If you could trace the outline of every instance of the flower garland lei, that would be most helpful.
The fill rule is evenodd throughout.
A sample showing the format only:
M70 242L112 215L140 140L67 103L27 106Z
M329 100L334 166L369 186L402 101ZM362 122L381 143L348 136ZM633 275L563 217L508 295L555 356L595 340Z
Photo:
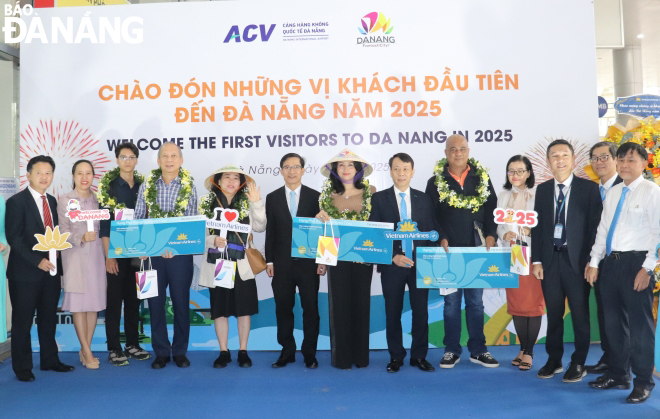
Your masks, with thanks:
M438 160L434 168L435 182L439 196L439 202L447 201L448 205L457 208L463 208L472 209L472 213L476 213L485 202L490 194L488 187L489 177L486 168L481 165L478 161L473 158L468 158L468 163L476 169L476 173L480 180L480 182L476 188L477 196L467 196L457 193L449 188L447 183L442 175L447 159Z
M331 180L328 178L323 187L320 196L319 201L321 209L325 211L332 219L339 219L359 221L368 221L372 207L371 203L372 195L369 184L369 181L365 179L362 180L362 184L364 185L362 197L363 201L363 209L359 212L346 210L341 212L338 209L334 204L332 196L333 190Z
M181 186L173 211L163 212L157 202L157 193L156 182L162 175L162 171L160 168L151 171L151 175L147 181L144 193L145 202L148 209L150 218L161 218L178 217L183 216L184 212L188 205L189 199L192 194L193 179L190 175L190 171L180 168L178 174L181 181Z
M109 184L120 176L120 169L118 167L105 173L100 180L97 191L96 196L99 203L102 208L107 208L111 210L122 209L126 207L124 203L117 203L115 198L110 197L108 193ZM135 171L134 170L133 175L137 183L144 183L144 176Z
M199 213L204 215L210 219L214 217L214 212L211 208L216 199L216 194L212 191L203 196L200 201L199 208ZM242 193L239 199L236 203L239 213L238 221L242 220L249 215L249 201L247 195L244 191L244 188L238 193Z

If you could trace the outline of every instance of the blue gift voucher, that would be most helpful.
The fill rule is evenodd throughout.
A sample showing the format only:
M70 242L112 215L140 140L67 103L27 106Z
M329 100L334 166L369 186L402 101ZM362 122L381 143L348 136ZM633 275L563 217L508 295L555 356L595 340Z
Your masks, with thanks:
M143 256L159 256L169 250L175 255L200 254L204 253L205 230L207 218L202 215L196 216L132 220L111 221L108 258L131 258Z
M447 254L442 247L418 247L416 251L416 260L417 286L421 288L518 288L518 275L510 272L510 249L492 247L488 252L485 247L450 247Z
M392 260L392 241L385 238L383 232L394 230L394 225L390 223L364 221L334 220L325 226L325 233L328 237L333 235L339 238L338 260L380 264L390 264ZM324 235L324 223L315 218L295 217L293 223L291 257L316 259L318 237Z

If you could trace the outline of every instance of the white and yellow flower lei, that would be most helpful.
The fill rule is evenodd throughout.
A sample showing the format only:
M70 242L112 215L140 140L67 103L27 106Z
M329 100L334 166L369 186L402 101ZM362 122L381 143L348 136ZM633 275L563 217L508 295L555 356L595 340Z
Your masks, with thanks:
M164 212L157 203L157 193L156 182L162 175L162 170L159 168L152 171L150 176L146 183L144 194L145 202L148 209L150 218L161 218L180 217L184 215L184 212L188 205L191 194L192 196L193 179L187 169L180 168L178 173L181 183L181 187L172 211Z
M117 203L115 198L109 196L108 192L109 184L120 176L120 169L118 167L105 173L100 179L96 195L98 202L102 208L106 208L112 211L116 209L122 209L126 207L124 203ZM135 171L134 170L133 175L135 180L139 183L144 183L144 176Z
M341 212L338 209L334 204L332 196L333 191L332 182L329 177L324 184L319 198L320 208L326 212L332 219L339 219L359 221L368 221L372 208L371 202L372 194L368 179L362 179L362 184L364 185L362 199L363 197L363 206L360 212L346 210Z
M473 158L468 159L468 163L476 170L476 174L479 178L480 182L476 188L477 196L467 196L457 193L449 188L447 183L442 175L447 159L438 160L434 168L435 182L439 196L439 202L447 201L448 205L457 208L461 208L472 209L472 213L476 213L485 202L490 194L488 187L489 180L489 176L486 168L481 165L478 161Z

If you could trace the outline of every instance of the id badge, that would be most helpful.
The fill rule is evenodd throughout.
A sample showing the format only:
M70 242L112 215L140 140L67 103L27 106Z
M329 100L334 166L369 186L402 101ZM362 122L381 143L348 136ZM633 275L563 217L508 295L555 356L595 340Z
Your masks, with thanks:
M554 239L561 239L562 237L563 229L563 225L559 223L555 225L554 232Z

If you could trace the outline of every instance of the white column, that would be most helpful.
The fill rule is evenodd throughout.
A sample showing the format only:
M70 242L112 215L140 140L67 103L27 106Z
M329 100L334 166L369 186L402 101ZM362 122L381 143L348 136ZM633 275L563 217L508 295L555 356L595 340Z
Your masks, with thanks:
M619 98L643 93L643 81L642 54L640 46L627 46L621 49L616 49L612 51L613 59L613 67L614 89L615 100ZM630 116L618 114L616 120L621 125L625 126Z

